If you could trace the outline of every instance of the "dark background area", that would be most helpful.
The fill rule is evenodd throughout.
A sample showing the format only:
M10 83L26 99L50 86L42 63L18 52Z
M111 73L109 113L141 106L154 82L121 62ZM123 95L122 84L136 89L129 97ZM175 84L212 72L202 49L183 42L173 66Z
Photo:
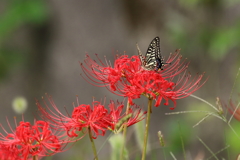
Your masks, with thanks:
M0 121L6 129L6 115L12 124L14 115L19 122L22 115L17 115L12 108L12 100L19 95L25 97L28 103L28 108L24 115L25 120L32 122L36 113L35 98L40 100L43 95L47 93L52 96L58 108L68 107L72 110L72 102L75 102L75 95L79 96L80 103L91 104L93 95L99 101L106 96L108 100L123 100L123 98L112 94L105 88L101 88L90 85L80 76L81 70L79 63L83 61L87 52L92 58L96 52L103 60L105 55L113 62L113 53L117 50L121 53L125 53L131 56L137 54L136 41L144 53L152 39L158 35L161 39L161 49L163 57L168 57L169 53L181 47L181 54L190 61L189 70L193 77L199 73L205 72L205 78L209 77L205 85L194 94L214 104L217 96L227 102L233 88L233 84L240 65L239 45L240 41L240 2L236 0L182 0L176 1L152 0L148 1L140 0L125 0L121 1L111 0L101 1L91 0L87 1L73 0L64 1L60 0L1 0L0 5L0 93L1 111ZM154 107L151 121L149 142L152 149L147 159L164 159L158 143L157 131L161 130L166 140L167 148L174 154L177 159L184 159L180 141L180 134L183 134L187 159L194 159L199 155L205 155L204 159L211 156L209 152L197 138L198 135L214 153L231 143L227 136L231 136L231 132L227 125L220 120L213 117L207 119L196 127L192 128L205 114L200 113L184 114L168 116L164 113L179 111L200 110L213 110L208 106L193 98L189 97L177 101L177 108L173 111L169 110L169 106ZM68 151L55 155L51 159L93 159L89 141L86 137ZM133 128L129 135L129 152L132 153L130 159L139 159L141 153L134 138ZM231 147L216 156L220 158L236 157L238 153L235 143ZM107 142L100 154L100 159L109 159L111 148ZM240 87L238 79L234 88L233 101L239 101L238 95ZM106 140L107 136L97 138L96 143L98 148ZM143 97L137 103L146 109L147 99ZM179 123L183 131L179 132ZM167 152L169 159L171 159L169 152Z

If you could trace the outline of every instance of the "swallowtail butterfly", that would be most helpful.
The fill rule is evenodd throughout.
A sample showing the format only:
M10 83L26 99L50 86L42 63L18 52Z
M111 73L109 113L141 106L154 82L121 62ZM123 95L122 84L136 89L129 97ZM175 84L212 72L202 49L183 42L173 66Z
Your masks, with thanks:
M154 70L154 68L157 72L159 70L163 70L163 68L164 64L168 64L163 62L163 58L161 54L160 47L160 39L159 37L155 37L151 42L147 50L145 57L143 57L142 52L140 50L139 46L137 45L138 52L140 60L141 60L142 66L145 70Z

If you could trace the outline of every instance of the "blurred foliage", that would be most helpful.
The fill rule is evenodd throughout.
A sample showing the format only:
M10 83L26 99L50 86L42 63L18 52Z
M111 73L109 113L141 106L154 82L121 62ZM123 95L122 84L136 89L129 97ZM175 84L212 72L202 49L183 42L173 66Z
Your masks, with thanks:
M209 7L222 5L223 1L221 0L180 0L180 4L188 9L197 7L201 6L199 7Z
M240 38L240 20L238 23L231 27L223 27L216 30L213 34L211 41L210 40L209 52L212 58L216 60L223 60L223 59L232 48L238 47L239 50Z
M41 25L47 18L47 10L45 2L41 0L10 0L5 2L6 7L5 8L4 12L0 15L0 80L6 76L10 69L20 62L24 62L22 61L27 58L23 56L25 51L22 48L18 49L11 42L11 37L14 36L14 32L19 28L24 25L28 24L37 25Z
M0 40L2 41L14 30L20 26L26 23L39 24L43 23L46 20L47 16L47 12L45 3L41 0L33 0L35 1L29 0L9 0L5 12L0 18L0 35L1 39Z
M239 147L240 149L239 137L235 136L237 135L229 128L227 128L226 131L225 135L226 137L226 145L230 145L230 148L228 150L228 154L232 157L230 158L234 158L237 157L238 153L239 155L240 153ZM239 122L239 121L234 120L231 124L235 131L238 135L239 136L240 131Z
M121 150L123 145L124 145L123 136L122 134L116 134L112 136L111 137L109 140L109 142L111 146L111 160L118 160L121 154ZM129 159L128 152L125 146L124 153L124 160L125 160Z
M24 60L23 58L19 53L19 51L15 51L13 48L12 50L8 48L9 49L5 48L1 47L3 48L0 48L0 80L6 76L9 71L9 69L20 62Z
M166 142L167 148L166 148L170 153L170 151L173 152L174 156L176 154L183 154L183 144L184 146L187 145L190 141L192 139L188 138L191 137L193 131L191 126L187 126L187 125L181 123L180 121L179 125L176 121L173 121L169 124L167 125L172 126L169 129L169 134L167 138L169 143L167 144Z
M178 13L180 12L170 11L167 15L167 19L169 19L166 24L170 40L177 46L182 48L186 52L191 53L193 50L199 52L199 51L204 53L201 53L207 55L208 53L210 58L215 61L223 61L232 49L239 49L240 43L240 18L235 17L230 20L225 17L224 13L228 10L235 5L239 5L240 1L238 0L232 0L228 1L220 0L180 0L179 3L180 7L179 8L183 7L185 14ZM189 54L189 56L195 56L195 54ZM236 20L232 20L235 18L237 18Z
M236 24L230 27L228 26L224 26L220 27L217 29L213 30L207 27L208 26L203 26L200 28L198 28L198 32L197 34L196 32L194 36L191 36L187 33L188 31L184 25L184 18L182 17L183 20L170 22L166 25L169 30L169 34L173 35L175 35L169 38L179 46L185 51L189 51L194 49L191 48L198 48L201 46L207 51L209 52L210 57L214 60L219 61L223 60L230 50L237 47L237 49L239 49L240 41L240 21ZM187 41L188 43L185 42Z
M144 141L143 141L145 133L146 132L143 132L145 129L146 120L145 119L139 122L134 125L135 133L134 131L135 136L138 146L138 147L142 152ZM151 147L148 140L147 145L147 149L146 153L149 153L150 149L151 151ZM151 135L150 137L150 134L148 138L150 139Z
M193 123L189 125L195 126L193 125L195 125L207 115L207 113L201 112L199 111L210 111L214 112L216 111L211 108L210 107L210 106L206 104L201 102L191 101L188 105L187 109L186 107L186 112L189 111L198 111L200 112L191 113L187 113L184 115L188 115L184 117L185 121L188 121ZM216 117L209 116L205 121L210 121ZM211 101L206 100L209 102ZM204 123L206 122L201 122ZM193 109L194 108L196 109Z

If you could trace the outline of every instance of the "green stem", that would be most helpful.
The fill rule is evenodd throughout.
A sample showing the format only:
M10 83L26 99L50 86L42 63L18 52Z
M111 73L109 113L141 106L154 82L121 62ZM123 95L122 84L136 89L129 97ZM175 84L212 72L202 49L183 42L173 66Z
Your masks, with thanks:
M180 137L183 151L184 159L185 160L186 160L186 154L185 150L184 143L182 135L181 125L180 124L178 120L178 122L180 133Z
M211 107L218 112L220 111L213 105L207 101L199 97L192 94L190 96L195 98L207 104Z
M144 142L142 154L142 160L145 160L147 147L148 134L149 130L150 118L151 113L152 103L153 100L150 98L148 101L148 108L147 115L146 126L145 131Z
M206 144L197 136L197 137L199 140L206 148L212 155L216 160L219 160L216 156Z
M96 149L92 136L91 128L89 127L88 126L88 131L90 140L92 145L92 147L94 154L94 160L98 160L98 157Z
M34 157L33 155L33 160L38 160L38 156L36 154Z
M162 148L162 149L164 157L164 160L168 160L166 158L165 147Z
M124 153L126 138L127 128L127 124L125 124L123 130L123 143L121 151L120 160L124 160ZM127 116L130 106L129 100L127 104L126 114Z
M235 88L235 87L237 80L238 77L240 72L240 67L237 73L236 77L234 81L234 83L232 87L231 94L230 92L229 103L232 97L233 91Z

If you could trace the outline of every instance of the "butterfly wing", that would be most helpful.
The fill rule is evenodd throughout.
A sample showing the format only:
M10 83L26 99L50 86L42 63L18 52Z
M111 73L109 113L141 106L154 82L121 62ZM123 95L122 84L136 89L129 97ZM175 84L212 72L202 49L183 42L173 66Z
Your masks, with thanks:
M160 44L160 39L159 37L155 37L150 43L145 56L144 58L138 46L137 44L138 53L142 64L142 67L147 70L152 70L156 69L157 72L160 68L161 71L163 66L164 65L162 55L161 57Z
M156 71L160 70L164 70L163 69L162 67L165 65L163 64L169 64L167 63L162 62L164 61L164 60L161 54L160 45L160 41L159 37L155 37L159 39L159 47L157 47L156 58L157 65L156 66Z
M150 70L152 70L156 68L157 64L157 60L158 56L157 58L158 53L160 50L160 41L159 37L155 37L151 42L152 43L150 43L145 56L145 63L146 61L145 67L149 69Z

